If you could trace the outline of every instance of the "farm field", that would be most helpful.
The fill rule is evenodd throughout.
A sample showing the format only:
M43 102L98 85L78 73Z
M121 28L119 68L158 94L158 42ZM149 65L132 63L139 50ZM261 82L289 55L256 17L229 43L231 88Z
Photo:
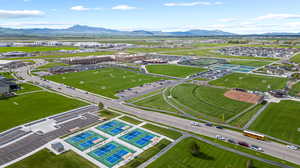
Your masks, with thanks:
M39 52L50 51L67 50L75 50L79 48L73 47L0 47L0 53L9 52L19 51L22 52Z
M61 83L77 88L98 94L108 97L113 98L117 98L115 94L119 91L138 86L146 83L150 83L164 79L165 78L155 77L121 69L117 68L102 68L104 69L86 71L71 73L61 74L44 77L48 80L51 80L56 82Z
M203 117L212 117L224 121L230 118L246 109L252 105L244 102L235 101L225 97L224 94L228 89L222 89L203 86L199 86L191 84L182 84L175 87L171 91L172 98L189 108L185 111L197 117Z
M285 86L288 80L287 78L272 77L259 75L249 74L237 73L233 73L222 78L209 82L211 85L222 86L232 88L239 88L248 90L259 91L263 91L263 92L271 90L283 89Z
M228 63L233 64L248 66L257 67L259 67L264 66L269 64L272 62L262 61L256 61L240 60L233 60Z
M87 160L86 160L74 152L73 151L69 151L58 156L46 149L44 149L29 157L10 166L7 167L10 168L78 168L78 164L82 168L96 168L98 167Z
M159 74L176 77L179 77L184 78L190 75L205 71L206 69L198 67L185 66L177 65L172 65L168 64L170 65L147 65L146 67L147 69L150 73Z
M0 119L0 132L14 127L22 124L36 120L63 112L83 106L87 105L86 103L73 99L68 98L60 95L48 92L38 92L34 93L31 93L0 100L0 113L2 117Z
M148 168L183 168L181 167L197 168L201 167L202 168L239 168L246 167L247 163L250 159L246 157L227 151L218 148L200 141L194 138L186 138L177 144L166 153L159 158L148 166ZM253 160L252 159L253 167L258 168L273 168L275 167L259 161ZM200 147L200 151L198 155L194 156L191 151L191 145L196 144ZM177 158L180 153L180 159Z
M300 110L299 112L300 106L300 102L285 100L287 101L282 101L279 103L274 103L270 104L268 108L262 113L250 127L250 129L281 139L300 145L300 130L299 132L300 124Z
M289 91L289 95L290 94L294 96L300 96L300 82L296 83L296 84L291 87L293 88Z

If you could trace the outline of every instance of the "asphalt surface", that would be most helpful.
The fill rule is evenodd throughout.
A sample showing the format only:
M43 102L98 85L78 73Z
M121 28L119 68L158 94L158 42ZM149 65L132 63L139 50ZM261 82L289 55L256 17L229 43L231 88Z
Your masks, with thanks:
M34 82L44 86L49 86L53 90L75 98L86 100L93 103L97 104L100 102L104 103L105 106L131 114L136 116L140 118L163 124L183 130L210 137L215 137L216 135L220 135L238 141L243 141L249 144L256 145L262 147L264 151L264 153L296 164L300 164L300 151L294 151L289 149L284 145L274 142L265 141L261 141L250 138L244 136L240 133L235 131L229 130L222 130L211 127L204 126L198 127L192 126L190 120L185 119L165 114L143 110L128 106L123 104L116 100L109 99L90 93L86 94L86 92L78 89L71 89L61 84L55 83L56 82L45 81L40 78L36 76L32 76L28 75L28 67L24 67L17 70L17 75L28 81Z

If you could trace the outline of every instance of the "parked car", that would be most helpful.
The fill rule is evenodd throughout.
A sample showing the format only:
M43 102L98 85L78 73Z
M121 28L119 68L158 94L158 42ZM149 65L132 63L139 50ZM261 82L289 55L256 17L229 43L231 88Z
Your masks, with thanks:
M227 140L229 143L236 144L236 141L232 139L230 139Z
M217 129L223 129L223 127L221 126L216 126Z
M192 121L191 124L193 126L200 126L200 123Z
M216 135L216 138L219 140L225 141L226 139L226 138L220 135Z
M288 148L292 150L298 150L298 147L291 145L287 145L287 149Z
M258 151L262 151L264 150L260 147L255 145L251 145L251 147L249 147L253 150Z
M247 143L242 141L239 141L238 144L245 147L249 147L251 146Z
M204 125L211 127L214 125L211 123L207 123Z

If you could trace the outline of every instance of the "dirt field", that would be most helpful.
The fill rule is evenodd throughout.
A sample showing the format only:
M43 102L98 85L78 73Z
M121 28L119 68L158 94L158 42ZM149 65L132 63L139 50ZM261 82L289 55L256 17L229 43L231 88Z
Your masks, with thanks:
M243 102L252 103L250 104L255 104L259 103L262 98L263 97L258 95L245 92L233 90L229 90L231 91L227 91L224 95L225 97L235 100Z

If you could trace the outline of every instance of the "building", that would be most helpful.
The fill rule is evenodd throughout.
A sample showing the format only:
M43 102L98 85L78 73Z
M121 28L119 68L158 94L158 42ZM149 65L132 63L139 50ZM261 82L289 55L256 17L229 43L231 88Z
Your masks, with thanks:
M115 57L110 55L106 56L97 56L81 57L77 57L62 59L62 62L68 64L74 65L75 64L97 64L97 63L113 61L115 60Z
M56 143L51 144L52 149L56 151L57 153L61 153L65 151L65 149L62 143L58 142Z
M131 54L123 53L119 53L116 57L116 61L119 62L129 62L142 61L146 59L146 55L144 54Z
M0 60L0 69L11 68L17 68L25 65L25 63L21 61L13 60Z

